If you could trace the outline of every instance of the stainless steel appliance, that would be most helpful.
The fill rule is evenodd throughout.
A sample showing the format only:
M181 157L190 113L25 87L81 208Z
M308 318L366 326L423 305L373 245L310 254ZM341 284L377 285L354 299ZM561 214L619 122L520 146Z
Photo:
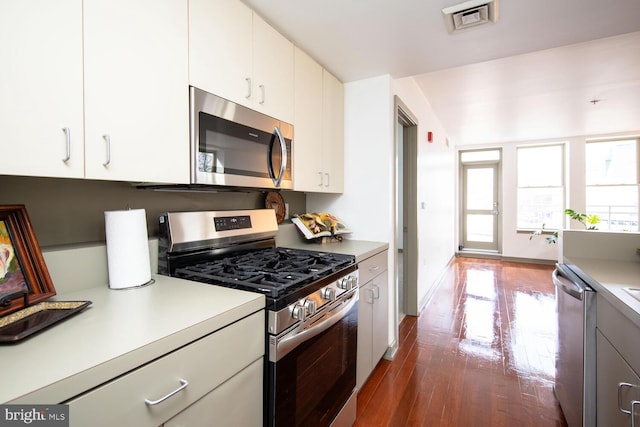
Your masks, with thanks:
M172 212L160 216L159 260L157 269L162 274L264 294L266 299L265 364L265 426L351 426L356 419L356 373L358 274L354 256L314 251L275 247L275 236L278 229L274 209L240 211Z
M293 126L194 87L190 87L190 133L191 155L191 184L199 184L256 188L276 188L289 189L293 188L291 167L292 155Z
M569 427L596 426L596 303L595 292L566 264L557 264L552 276L556 291L557 316L558 320L558 338L556 358L556 377L554 390L559 402Z

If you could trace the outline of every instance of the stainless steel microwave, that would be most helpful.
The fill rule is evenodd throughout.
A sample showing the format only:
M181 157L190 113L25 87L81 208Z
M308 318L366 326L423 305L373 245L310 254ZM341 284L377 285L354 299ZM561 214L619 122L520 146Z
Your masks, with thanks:
M191 155L191 183L198 184L245 187L245 188L268 188L292 189L292 157L293 125L281 121L194 87L190 87L190 133Z

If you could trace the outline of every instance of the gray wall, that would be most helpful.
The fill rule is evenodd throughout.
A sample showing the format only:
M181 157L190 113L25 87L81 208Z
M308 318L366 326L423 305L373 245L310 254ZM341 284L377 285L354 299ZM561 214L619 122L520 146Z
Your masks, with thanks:
M195 192L156 191L149 189L137 189L128 183L120 182L9 176L0 176L0 205L24 204L41 247L92 242L105 242L104 212L110 210L134 209L144 208L146 212L149 237L158 237L158 217L162 212L170 211L218 210L263 208L266 192L249 190L243 191ZM289 207L290 214L305 213L306 197L304 193L283 191L282 195Z

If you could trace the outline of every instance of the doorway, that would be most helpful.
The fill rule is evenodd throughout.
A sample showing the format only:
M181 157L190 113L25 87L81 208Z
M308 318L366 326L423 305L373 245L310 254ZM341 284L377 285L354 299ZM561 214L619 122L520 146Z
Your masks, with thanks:
M501 222L500 217L500 203L499 199L501 151L497 149L491 150L467 151L460 152L461 178L461 214L460 250L483 251L494 253L500 253Z
M396 96L396 134L396 178L396 246L397 250L395 255L396 279L396 296L397 314L396 319L398 323L407 315L418 316L417 279L418 255L417 202L417 138L418 131L417 119L400 99Z

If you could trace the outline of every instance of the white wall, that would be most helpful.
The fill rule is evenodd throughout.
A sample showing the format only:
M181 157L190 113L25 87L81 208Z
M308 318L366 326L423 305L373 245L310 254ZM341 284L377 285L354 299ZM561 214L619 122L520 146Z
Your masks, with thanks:
M340 195L307 194L307 211L328 211L337 215L346 223L353 232L348 238L363 240L389 242L389 253L395 253L394 233L395 229L394 217L394 138L392 82L391 76L386 75L345 84L345 162L344 193ZM393 344L396 340L395 315L395 290L389 288L389 343ZM390 284L395 282L396 272L390 256L389 258L388 272Z
M418 120L418 211L417 215L418 227L418 301L422 310L431 291L455 252L455 150L448 146L445 131L432 109L427 99L423 96L414 79L410 77L394 80L394 92ZM427 140L428 131L432 132L433 138L431 144Z
M430 291L454 253L455 243L454 225L455 217L455 151L447 147L444 130L412 78L394 80L387 75L345 84L345 180L344 193L340 195L307 194L307 210L325 210L334 213L343 219L353 232L351 239L389 242L389 253L394 254L397 249L395 239L396 220L395 215L395 113L394 94L397 94L418 120L418 157L419 168L418 199L425 207L418 212L419 244L418 299L424 303ZM395 257L391 256L389 260L389 345L396 341L396 270L393 262ZM426 141L426 131L433 131L434 139L433 144Z

